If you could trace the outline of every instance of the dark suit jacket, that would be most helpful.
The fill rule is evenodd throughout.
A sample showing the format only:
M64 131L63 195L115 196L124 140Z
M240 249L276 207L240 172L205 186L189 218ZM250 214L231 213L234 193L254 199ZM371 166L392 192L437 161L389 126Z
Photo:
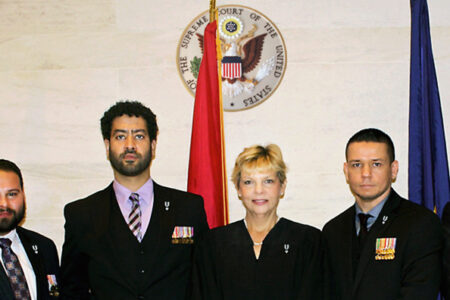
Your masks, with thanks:
M444 270L443 274L442 291L442 295L446 300L450 300L450 202L445 205L442 217L442 223L444 235L444 239L445 243L444 242L443 262Z
M439 218L432 212L416 204L401 198L393 189L378 218L370 230L363 248L354 279L352 273L352 241L356 241L355 224L355 206L351 207L325 225L323 229L326 251L327 282L326 286L329 298L347 300L351 299L364 300L378 299L389 300L400 299L435 300L438 293L441 275L442 230L440 226ZM391 260L375 260L375 246L377 238L396 238L395 258Z
M65 241L63 247L61 269L61 294L63 299L100 299L104 300L151 299L162 299L166 300L185 299L191 272L193 244L172 244L172 234L175 226L185 226L194 227L194 243L208 228L202 198L196 195L164 187L154 183L154 202L150 223L141 243L150 246L137 253L133 253L136 241L121 215L121 224L114 220L118 206L112 185L84 199L69 203L65 208ZM137 286L133 280L137 275L131 271L141 265L148 271L141 271L146 286ZM167 211L165 201L170 203Z
M37 300L53 300L58 298L49 295L49 285L47 275L54 275L58 278L59 266L59 261L55 244L49 239L33 231L28 230L21 227L17 227L16 230L31 263L36 277L37 295ZM13 293L11 289L7 275L3 267L0 265L0 299L5 300L14 300Z

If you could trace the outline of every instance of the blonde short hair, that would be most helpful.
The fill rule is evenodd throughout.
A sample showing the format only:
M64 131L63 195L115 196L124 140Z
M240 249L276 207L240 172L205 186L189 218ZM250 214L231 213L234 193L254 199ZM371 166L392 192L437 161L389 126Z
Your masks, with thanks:
M287 168L282 156L280 148L275 144L270 144L266 146L258 145L254 145L244 149L238 156L236 160L232 174L232 181L238 189L239 187L239 182L241 178L241 174L243 170L247 171L252 170L250 171L272 170L276 172L281 183L285 183Z

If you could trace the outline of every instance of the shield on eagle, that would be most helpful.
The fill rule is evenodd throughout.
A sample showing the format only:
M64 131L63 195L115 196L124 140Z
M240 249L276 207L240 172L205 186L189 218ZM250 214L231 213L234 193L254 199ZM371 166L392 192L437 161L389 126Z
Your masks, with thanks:
M242 61L241 57L237 56L224 56L222 60L222 74L221 74L223 78L233 79L242 77Z

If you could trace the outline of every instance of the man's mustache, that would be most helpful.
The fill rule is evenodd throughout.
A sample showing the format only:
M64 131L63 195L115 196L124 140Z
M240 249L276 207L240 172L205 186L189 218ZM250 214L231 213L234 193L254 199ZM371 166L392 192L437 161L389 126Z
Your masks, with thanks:
M7 212L11 213L15 213L15 211L9 208L1 207L0 208L0 213Z
M126 150L122 153L120 154L120 158L122 159L128 154L132 154L139 158L141 158L141 155L136 152L136 150L131 150L133 149L129 150L128 149Z

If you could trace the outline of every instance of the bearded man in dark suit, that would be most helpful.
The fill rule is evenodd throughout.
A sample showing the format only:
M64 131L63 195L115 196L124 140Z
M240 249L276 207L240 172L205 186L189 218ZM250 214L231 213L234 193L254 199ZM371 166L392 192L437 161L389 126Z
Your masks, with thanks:
M155 154L158 129L155 116L151 110L138 102L126 101L115 103L104 115L101 120L101 128L107 155L114 173L114 181L106 188L85 198L68 204L65 208L65 241L63 246L61 272L62 276L61 289L63 299L99 299L103 300L154 299L174 300L185 299L189 291L192 249L194 243L202 233L208 230L202 197L196 195L161 186L154 182L150 176L150 166Z
M0 274L0 299L5 300L46 300L57 299L59 294L57 283L59 264L56 247L54 242L40 234L19 226L25 216L26 200L23 184L23 178L20 170L15 163L4 159L0 159Z
M398 300L402 299L433 300L437 299L441 276L442 231L438 217L432 212L399 196L390 186L398 174L398 163L395 159L394 146L389 136L377 129L364 129L355 134L347 144L344 171L347 182L355 198L355 204L326 224L323 229L326 250L327 280L326 288L329 299L353 300Z

